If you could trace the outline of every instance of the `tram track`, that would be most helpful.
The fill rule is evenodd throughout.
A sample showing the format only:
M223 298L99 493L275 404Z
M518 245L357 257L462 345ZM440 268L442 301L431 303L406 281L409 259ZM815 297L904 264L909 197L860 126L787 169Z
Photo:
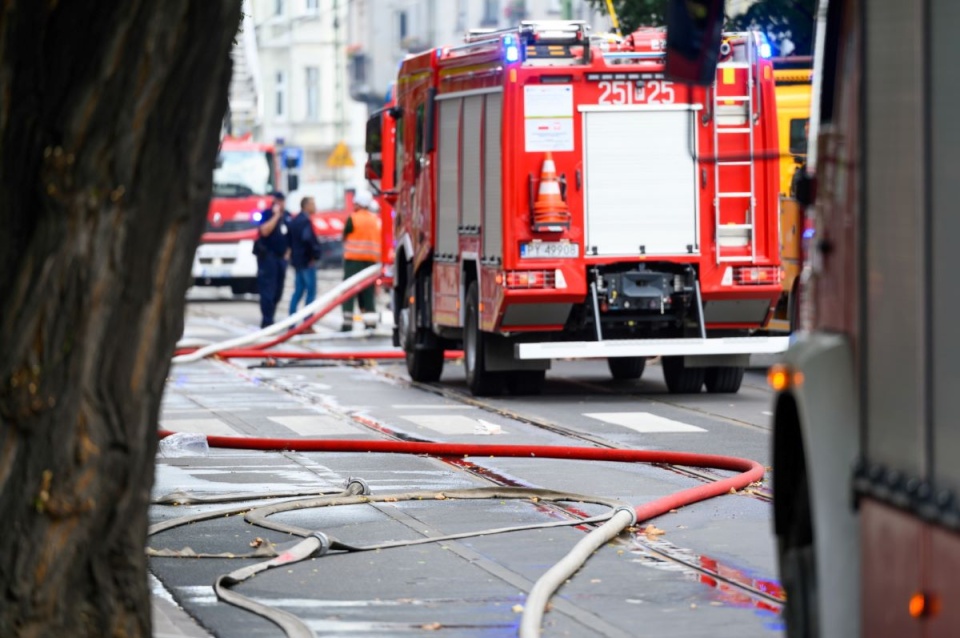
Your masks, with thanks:
M458 390L436 383L424 383L411 380L405 377L391 372L380 366L365 366L367 370L401 384L466 405L547 431L561 436L608 449L630 449L628 447L588 433L533 416L525 415L513 410L478 399ZM723 476L704 470L672 465L659 464L655 466L705 482L715 482ZM757 488L741 491L746 495L768 502L772 502L772 495L756 486Z

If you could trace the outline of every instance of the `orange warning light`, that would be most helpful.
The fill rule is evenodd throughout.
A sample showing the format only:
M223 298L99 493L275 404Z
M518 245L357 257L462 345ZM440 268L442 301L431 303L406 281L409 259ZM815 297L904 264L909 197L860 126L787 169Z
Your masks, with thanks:
M935 596L921 592L917 592L911 596L908 607L911 617L915 618L919 618L931 616L937 613L938 609L938 602Z
M788 389L792 387L798 387L803 384L804 377L803 373L792 369L788 366L781 364L775 364L769 369L767 377L768 383L775 391L780 392Z

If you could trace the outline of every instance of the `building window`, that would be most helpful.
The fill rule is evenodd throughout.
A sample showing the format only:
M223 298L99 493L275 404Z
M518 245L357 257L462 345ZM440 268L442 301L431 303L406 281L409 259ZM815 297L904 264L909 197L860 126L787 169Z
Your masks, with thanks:
M319 118L319 67L306 67L306 119L315 120Z
M282 16L284 13L284 0L275 0L275 5L274 12L276 16Z
M286 79L283 71L277 71L275 77L275 115L278 117L283 117L285 113L285 105Z
M500 4L499 0L484 0L483 9L483 15L481 23L483 27L493 27L499 25L499 8Z
M306 0L306 7L308 11L314 12L319 9L319 0Z
M408 16L406 11L399 11L398 14L398 18L399 38L401 42L407 38L408 32Z

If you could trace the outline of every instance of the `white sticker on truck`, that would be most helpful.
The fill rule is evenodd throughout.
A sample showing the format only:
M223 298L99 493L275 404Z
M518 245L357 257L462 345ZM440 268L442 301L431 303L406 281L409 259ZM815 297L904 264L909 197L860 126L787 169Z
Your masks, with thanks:
M567 151L574 150L573 116L574 110L572 85L534 85L524 87L525 148L526 152Z

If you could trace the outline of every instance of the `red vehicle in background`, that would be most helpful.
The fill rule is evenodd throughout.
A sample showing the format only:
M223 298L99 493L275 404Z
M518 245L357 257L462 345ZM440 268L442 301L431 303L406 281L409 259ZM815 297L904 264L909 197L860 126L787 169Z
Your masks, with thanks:
M213 194L208 214L207 224L195 257L192 272L195 286L229 286L234 294L257 293L257 263L253 251L261 211L270 206L269 194L277 189L281 176L280 164L274 145L256 142L248 135L243 137L225 137L222 142L213 177Z

